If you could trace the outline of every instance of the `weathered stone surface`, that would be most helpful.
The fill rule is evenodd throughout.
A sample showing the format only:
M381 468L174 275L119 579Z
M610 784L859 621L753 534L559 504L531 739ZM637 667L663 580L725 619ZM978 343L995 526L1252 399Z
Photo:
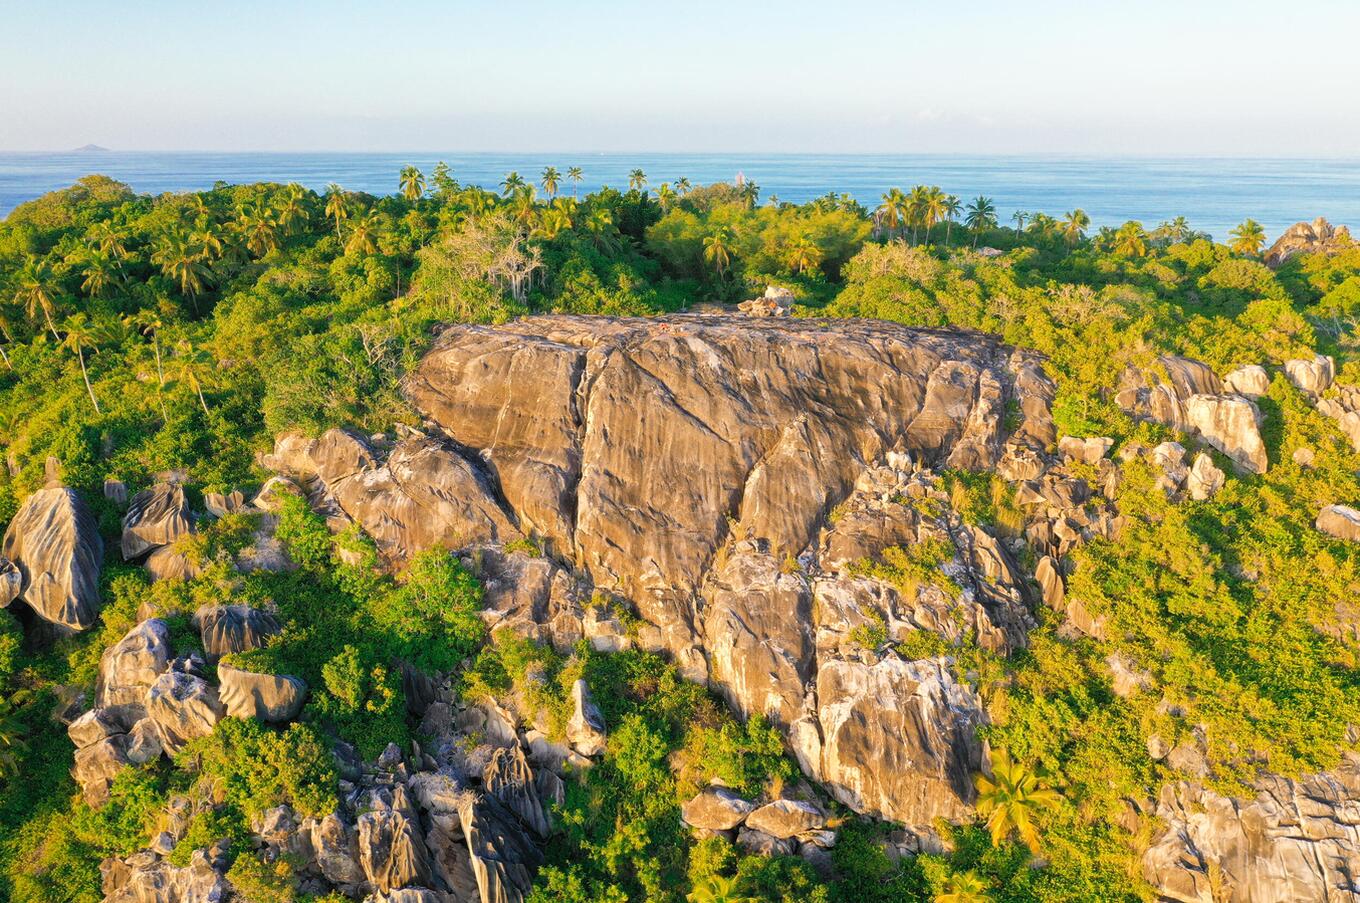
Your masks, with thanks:
M764 832L743 826L738 832L735 844L748 854L770 857L793 855L796 846L792 840L777 838Z
M1059 440L1059 450L1065 455L1077 462L1094 465L1106 455L1113 444L1113 440L1107 437L1090 437L1084 438L1065 436Z
M1189 470L1186 482L1186 487L1192 499L1197 500L1205 500L1210 498L1224 485L1226 476L1222 470L1215 466L1210 456L1202 452L1196 456L1192 465Z
M365 876L360 862L356 830L337 814L331 813L320 819L311 818L304 820L300 827L300 832L310 859L324 878L332 884L342 887L352 887L361 883Z
M123 724L106 709L92 709L82 714L68 725L68 735L77 749L92 745L113 735L126 732L128 726Z
M1333 537L1354 541L1360 540L1360 511L1345 505L1334 504L1324 507L1318 514L1315 523L1317 529Z
M96 689L96 704L98 708L127 710L132 716L126 720L129 725L144 713L147 693L151 687L168 667L173 654L170 644L170 633L168 625L160 619L150 618L136 625L117 643L105 650L101 657Z
M412 438L396 444L386 461L380 461L365 439L347 431L333 428L314 441L290 433L280 437L264 464L298 479L318 481L325 500L366 530L386 557L399 561L425 549L437 547L457 549L488 541L510 541L520 536L509 514L501 507L481 466L447 443L427 438Z
M244 671L223 663L218 665L219 695L228 717L253 718L267 722L287 722L296 718L305 702L307 690L306 683L299 677L284 675L260 674Z
M1338 769L1294 781L1270 774L1259 780L1255 799L1230 799L1191 783L1177 783L1163 788L1154 813L1166 826L1143 856L1144 875L1163 899L1188 903L1218 899L1239 903L1282 903L1307 900L1350 900L1356 898L1354 868L1360 857L1360 842L1354 826L1360 822L1360 772L1353 754ZM1213 897L1214 873L1222 896Z
M459 818L464 831L472 868L483 903L522 903L532 887L532 877L543 860L542 851L527 837L512 813L493 796L469 794L459 810Z
M777 838L785 839L821 828L826 823L827 815L820 807L808 802L786 799L777 799L754 810L747 818L745 823L748 828L763 832Z
M193 852L189 865L178 869L168 861L152 855L136 854L127 861L136 867L123 866L119 879L109 881L111 872L106 871L105 903L220 903L231 899L231 888L223 874L215 868L203 850Z
M392 787L376 787L368 795L366 808L357 818L358 847L361 865L368 881L377 891L386 892L409 885L428 886L431 880L430 867L418 813L412 805L404 787L397 785Z
M1260 433L1260 414L1254 403L1242 396L1221 396L1193 395L1186 400L1185 407L1187 422L1204 437L1209 444L1231 458L1239 469L1258 474L1266 472L1268 463L1265 445Z
M420 410L462 446L480 450L523 527L544 538L555 553L572 558L603 587L616 589L636 602L643 617L661 628L667 646L684 660L698 630L692 604L712 557L730 533L767 541L773 550L804 549L826 511L847 494L863 465L897 447L926 462L968 468L994 466L1005 440L1006 402L1021 399L1021 436L1051 432L1038 364L983 336L948 335L881 324L691 316L637 320L561 316L533 318L497 327L451 326L407 381L407 393Z
M1311 359L1295 359L1284 361L1283 368L1286 376L1299 390L1314 396L1320 395L1331 386L1335 376L1335 362L1331 356L1316 355Z
M1065 587L1057 561L1051 556L1043 556L1036 567L1035 580L1040 586L1043 602L1049 607L1055 610L1064 610Z
M743 718L758 712L783 725L796 718L801 708L807 683L814 671L811 605L812 593L803 573L783 573L782 562L745 541L720 565L706 591L710 599L703 621L705 651L709 661L711 682Z
M102 604L98 589L104 546L93 517L82 499L70 488L50 487L35 492L23 503L6 530L0 552L18 568L22 575L21 597L40 618L72 631L84 630L93 623Z
M1333 226L1325 218L1319 217L1310 223L1300 222L1288 228L1265 253L1265 263L1271 267L1278 267L1296 254L1307 253L1334 254L1354 246L1354 242L1346 226Z
M81 787L84 799L89 805L97 807L107 800L110 786L119 772L130 763L127 753L130 741L127 734L117 733L105 737L76 750L71 774Z
M157 582L164 580L190 580L201 574L201 569L189 556L172 546L163 546L154 549L145 559L143 566L152 581Z
M217 689L201 678L186 672L171 670L160 675L148 691L146 699L147 716L153 720L158 730L163 747L167 753L173 755L189 741L210 734L216 724L225 714Z
M755 317L781 317L788 316L791 312L796 300L792 292L786 288L771 285L767 287L762 297L745 301L738 304L738 309L742 312Z
M125 561L135 559L159 547L172 545L177 539L192 534L193 524L188 503L182 485L169 483L159 483L136 494L132 499L122 521L121 553Z
M226 655L264 647L270 637L278 633L280 629L277 619L268 611L241 604L200 607L194 614L193 621L198 628L205 653L211 663Z
M23 574L15 564L7 559L0 557L0 608L6 608L21 594L23 585Z
M573 685L571 693L572 712L567 725L567 740L581 755L592 756L603 754L607 741L605 721L602 714L593 701L585 679L578 679Z
M546 838L550 830L542 802L538 796L533 774L521 747L517 745L512 747L501 747L494 752L483 773L483 786L487 793L493 794L529 828L542 838Z
M982 768L982 748L976 732L986 718L980 702L971 689L955 681L948 667L935 660L907 662L888 657L873 665L835 660L822 665L817 681L818 718L821 738L814 772L843 803L860 812L878 813L909 825L928 825L936 818L961 819L970 817L973 796L972 775Z
M706 788L684 804L681 811L684 822L692 827L714 831L730 830L740 825L755 808L754 804L723 787L714 786Z
M1265 368L1253 364L1240 367L1228 373L1223 379L1223 383L1228 392L1239 394L1253 399L1265 395L1269 389L1270 380Z

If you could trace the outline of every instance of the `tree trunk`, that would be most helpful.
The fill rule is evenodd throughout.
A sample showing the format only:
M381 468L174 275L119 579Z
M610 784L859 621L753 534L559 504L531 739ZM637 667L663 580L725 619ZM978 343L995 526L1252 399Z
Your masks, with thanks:
M83 378L90 398L97 414L102 413L88 376L88 372L86 368L81 348L77 344L77 352L80 363Z

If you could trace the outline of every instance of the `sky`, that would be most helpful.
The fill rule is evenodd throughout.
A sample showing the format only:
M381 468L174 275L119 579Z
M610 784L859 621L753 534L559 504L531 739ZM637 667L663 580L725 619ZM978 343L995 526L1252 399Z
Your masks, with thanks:
M432 151L597 151L905 153L909 152L1347 156L1360 155L1360 91L1355 88L1355 36L1360 33L1360 0L1120 0L929 0L606 2L272 0L97 2L93 0L0 0L0 151L67 150L90 142L117 150Z

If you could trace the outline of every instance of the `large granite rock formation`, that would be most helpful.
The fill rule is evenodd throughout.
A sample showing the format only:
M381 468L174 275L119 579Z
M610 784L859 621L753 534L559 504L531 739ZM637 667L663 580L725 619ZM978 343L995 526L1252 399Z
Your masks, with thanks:
M51 486L32 494L18 510L5 533L0 553L17 567L22 576L21 598L41 618L67 631L80 631L93 624L101 605L98 587L104 547L92 514L76 491L63 487Z
M1354 242L1346 226L1333 226L1325 218L1319 217L1312 222L1300 222L1288 228L1265 253L1265 263L1271 267L1278 267L1295 255L1305 253L1317 253L1334 254L1354 246Z

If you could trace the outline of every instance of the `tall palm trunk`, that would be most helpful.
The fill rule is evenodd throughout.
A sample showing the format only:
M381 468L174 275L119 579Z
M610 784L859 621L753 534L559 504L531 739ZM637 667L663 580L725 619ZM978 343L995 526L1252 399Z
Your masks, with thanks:
M58 343L61 343L61 338L54 325L49 311L45 306L43 309L44 316L50 331Z
M200 401L201 406L206 416L210 413L201 389L201 385L196 386L198 398Z
M154 331L152 332L153 342L153 347L157 364L158 384L158 390L157 392L159 404L162 410L163 418L168 420L168 412L164 397L164 386L165 380L161 354L159 350L158 337Z
M81 348L77 345L77 353L87 391L97 414L101 414L102 412L89 379L88 373Z

